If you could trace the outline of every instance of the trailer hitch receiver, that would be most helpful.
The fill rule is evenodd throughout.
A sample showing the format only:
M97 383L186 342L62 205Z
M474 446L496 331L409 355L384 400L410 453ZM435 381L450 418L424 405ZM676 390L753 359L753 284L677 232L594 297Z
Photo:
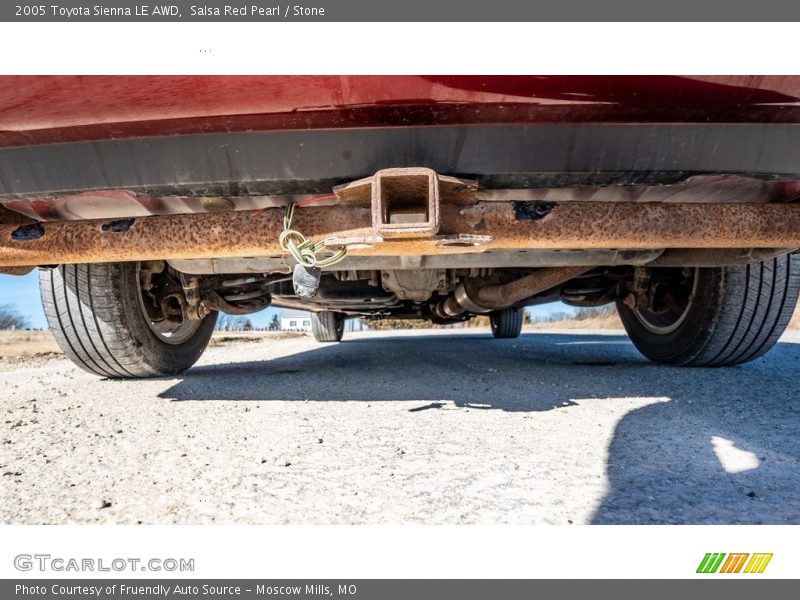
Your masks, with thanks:
M372 220L374 229L384 238L431 238L438 232L440 225L440 201L439 180L437 174L432 169L414 167L379 170L373 177L371 191Z

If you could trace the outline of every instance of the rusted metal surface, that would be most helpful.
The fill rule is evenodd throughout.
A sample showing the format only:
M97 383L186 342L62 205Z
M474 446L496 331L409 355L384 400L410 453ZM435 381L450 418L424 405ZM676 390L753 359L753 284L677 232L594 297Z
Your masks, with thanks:
M348 256L339 263L323 269L323 271L396 270L479 268L535 268L565 266L602 266L639 265L649 264L662 254L664 250L635 250L615 249L611 250L496 250L489 253L455 254L419 256ZM180 272L196 274L267 273L287 270L283 257L234 258L169 260L170 265ZM739 254L738 250L698 250L694 252L735 252Z
M535 206L516 203L483 203L455 210L451 207L443 208L443 230L481 232L493 237L490 248L595 249L622 248L635 249L688 248L796 248L800 242L800 204L739 204L597 203L568 202L547 206L546 214L539 218L525 217L537 213Z
M791 252L792 249L776 249L770 248L710 249L680 248L666 250L662 255L646 263L648 267L712 267L729 266L749 264L766 260Z
M48 221L118 218L241 210L252 210L282 206L289 202L313 202L315 206L340 203L353 206L370 206L373 176L334 188L334 194L287 194L263 196L244 195L234 196L157 196L138 194L129 189L99 190L57 196L0 200L0 223L25 222L24 218ZM509 202L514 201L553 203L577 201L586 202L742 203L790 202L800 197L800 181L771 181L736 175L698 175L672 185L585 186L577 187L514 189L477 189L477 182L438 174L441 203Z
M45 233L37 239L21 242L13 239L19 226L0 226L0 266L17 266L56 263L82 263L173 258L185 258L280 255L282 251L278 243L278 237L283 228L283 209L267 209L262 211L212 213L172 216L157 216L135 219L128 230L123 232L103 232L105 220L71 221L41 224ZM368 230L371 217L369 208L355 208L344 211L334 207L297 210L294 226L313 237L318 237L329 231L346 231L354 225L364 225L363 232Z
M8 213L43 221L54 221L143 217L155 215L170 215L228 211L232 210L243 211L285 206L289 202L300 202L314 200L317 205L320 194L295 194L287 195L223 197L217 196L158 196L138 194L130 190L119 189L115 190L99 190L65 195L54 198L32 198L0 200L0 223L12 222L3 215L4 206Z
M474 203L477 186L475 182L439 175L431 169L420 167L406 168L393 168L381 170L371 177L334 188L334 195L342 204L354 206L370 205L372 209L372 224L375 231L384 238L431 237L438 232L440 225L440 206L441 202L460 203Z
M23 267L0 267L0 275L24 276L31 272L35 267L33 266L25 266Z
M499 309L511 306L526 299L549 290L587 271L587 267L558 267L540 269L533 273L508 283L479 287L476 292L475 302L483 307Z
M439 185L439 194L442 202L457 203L473 203L478 189L477 182L445 175L437 174ZM372 187L375 180L375 175L346 184L334 187L333 191L338 200L344 204L351 205L370 205L372 197ZM427 170L428 169L390 169L396 171ZM492 190L483 192L490 198Z
M312 240L329 239L347 240L354 245L348 249L351 256L397 256L477 253L488 250L567 249L750 248L800 248L800 204L748 204L586 203L572 202L555 204L541 219L520 219L519 203L497 202L470 205L441 205L441 236L480 235L491 239L480 245L441 245L437 235L429 239L395 239L381 243L372 228L372 211L365 207L305 207L296 211L293 226ZM262 211L230 212L136 218L127 231L102 231L105 220L43 223L43 234L37 237L14 235L20 225L0 225L0 266L24 266L46 264L170 259L281 256L278 236L282 229L283 209L266 209Z
M20 213L4 206L4 204L0 201L0 224L16 224L29 223L36 219Z
M438 232L440 225L440 204L439 179L435 171L425 168L397 168L378 171L373 177L371 188L371 204L373 229L384 238L429 238Z
M476 314L484 314L510 307L548 291L592 269L586 266L573 266L569 267L542 268L530 274L509 282L497 283L497 277L467 279L459 283L454 292L432 307L434 314L443 319L457 318L467 313Z

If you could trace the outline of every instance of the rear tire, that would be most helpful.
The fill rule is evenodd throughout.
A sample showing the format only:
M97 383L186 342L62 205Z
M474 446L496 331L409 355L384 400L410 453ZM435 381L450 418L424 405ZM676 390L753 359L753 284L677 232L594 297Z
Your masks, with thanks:
M141 298L137 263L108 263L104 264L63 265L56 268L40 271L40 290L45 314L51 331L61 349L78 366L91 373L110 378L140 378L178 374L191 367L202 354L213 332L217 316L215 311L200 321L187 322L179 334L158 334L145 314Z
M742 266L695 269L689 292L674 295L688 297L687 305L679 311L657 313L633 309L619 300L617 306L622 322L632 341L642 354L653 361L675 365L708 367L736 365L750 361L763 355L774 345L787 326L796 306L800 284L800 256L788 254L773 259Z
M342 340L344 329L344 315L333 311L325 311L317 313L312 313L312 332L316 341L323 343L338 342Z
M490 323L493 336L497 339L511 339L519 337L522 329L523 319L523 309L513 308L507 308L507 309L496 311L490 314Z

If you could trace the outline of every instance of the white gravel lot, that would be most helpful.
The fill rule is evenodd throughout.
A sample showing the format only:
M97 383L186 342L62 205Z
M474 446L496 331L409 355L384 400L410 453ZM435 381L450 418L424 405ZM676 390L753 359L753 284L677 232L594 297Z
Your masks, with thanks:
M483 332L416 331L351 334L341 344L321 345L306 337L269 343L240 343L210 349L196 367L181 377L142 381L108 381L84 373L63 359L0 364L0 475L0 522L7 523L641 523L800 523L800 334L790 334L766 357L750 365L720 370L670 368L648 364L619 332L526 332L519 340L495 340Z

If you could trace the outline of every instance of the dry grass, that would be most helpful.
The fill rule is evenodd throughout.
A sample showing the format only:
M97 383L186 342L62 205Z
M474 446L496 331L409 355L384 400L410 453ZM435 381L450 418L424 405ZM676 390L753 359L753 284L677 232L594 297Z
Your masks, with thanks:
M546 321L538 321L529 327L534 330L539 329L622 329L622 324L617 314L615 309L611 308L600 315L582 319L577 319L567 318L558 320ZM800 303L795 311L789 324L788 329L793 330L800 330Z
M263 331L233 332L217 331L214 334L209 345L213 347L226 345L234 343L242 343L285 340L306 337L310 334L301 332L281 331Z
M798 305L788 326L789 329L800 330L800 305Z
M17 361L29 358L45 358L58 356L62 354L49 331L0 331L0 360ZM622 324L613 308L599 315L581 319L567 318L559 320L537 321L530 325L526 325L526 330L577 329L622 329ZM298 332L228 332L220 331L214 333L210 346L221 346L235 343L273 341L302 338L309 334ZM800 307L797 308L789 324L789 329L800 330Z
M23 361L29 358L45 358L58 356L62 353L49 331L16 331L0 330L0 360L11 361ZM250 342L273 341L305 337L307 334L300 332L230 332L220 331L214 333L209 346L221 346L234 343Z
M599 315L581 319L567 318L557 320L537 321L528 327L533 330L566 329L604 329L615 330L623 327L616 310L614 308Z
M16 331L0 330L0 359L14 359L28 357L43 357L60 355L61 351L49 331Z

